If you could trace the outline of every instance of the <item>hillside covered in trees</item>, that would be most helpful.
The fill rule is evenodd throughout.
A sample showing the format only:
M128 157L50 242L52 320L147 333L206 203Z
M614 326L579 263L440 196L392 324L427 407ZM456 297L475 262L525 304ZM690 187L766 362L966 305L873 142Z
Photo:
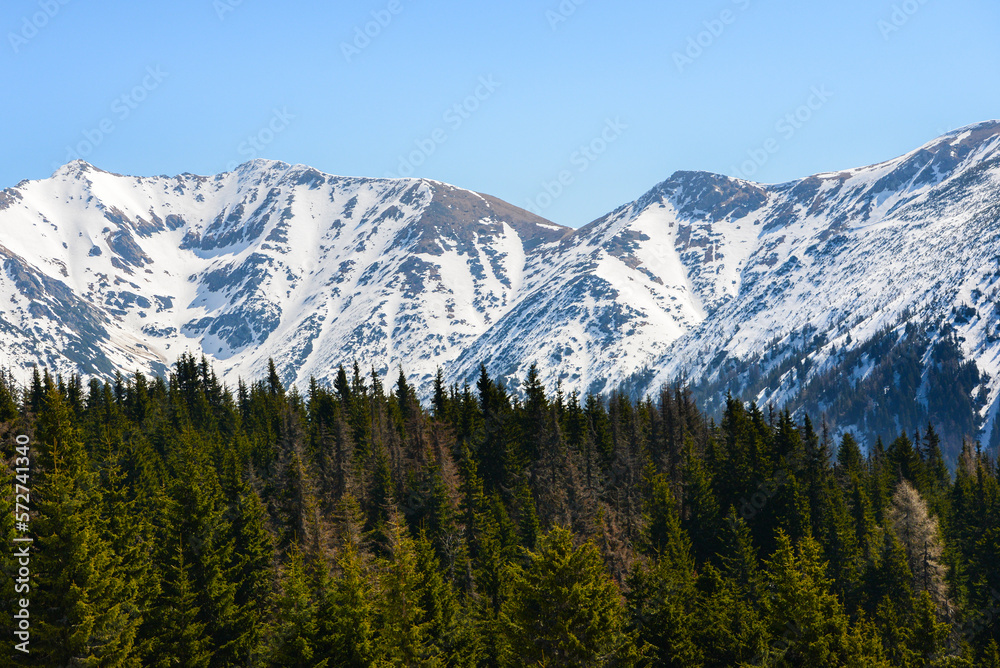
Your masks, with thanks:
M975 444L966 444L953 475L947 470L934 426L875 445L866 456L849 434L834 443L822 422L730 398L718 423L707 419L684 387L639 402L545 391L533 367L514 396L483 372L474 388L437 384L432 403L422 407L401 370L396 381L341 367L333 387L284 388L275 370L263 381L225 388L206 360L185 355L166 378L132 377L88 385L39 372L25 389L5 377L0 384L0 432L5 460L0 528L5 545L14 545L15 436L31 439L31 654L3 660L33 666L806 666L1000 666L1000 469ZM9 548L3 552L2 617L5 638L13 638L16 562Z

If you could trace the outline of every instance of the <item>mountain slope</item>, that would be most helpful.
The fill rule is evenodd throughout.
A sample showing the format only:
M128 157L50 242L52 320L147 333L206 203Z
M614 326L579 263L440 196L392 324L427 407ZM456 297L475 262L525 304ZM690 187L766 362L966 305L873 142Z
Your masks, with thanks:
M385 376L401 365L424 396L439 364L450 382L474 382L481 364L513 389L535 362L546 386L606 394L619 388L640 397L681 378L693 384L710 407L727 393L826 414L832 429L854 428L871 435L924 426L929 419L945 426L952 451L964 436L992 437L1000 390L1000 260L1000 121L954 131L906 155L875 165L769 186L702 172L678 172L636 200L577 230L566 229L494 198L430 180L339 178L302 166L258 160L220 176L130 177L109 174L82 162L70 163L47 180L23 182L0 193L0 321L2 357L16 370L40 362L61 371L108 375L117 369L162 372L183 350L208 354L230 380L259 376L273 356L285 383L331 380L337 364L356 360Z
M567 230L493 198L431 181L338 178L299 166L257 160L223 175L138 178L109 174L81 162L71 163L45 181L25 182L5 191L0 202L4 288L11 302L0 311L0 325L12 335L4 344L4 358L15 367L40 362L60 370L110 373L117 368L162 371L184 350L203 351L215 359L227 376L256 377L273 356L285 381L304 385L313 373L321 380L332 378L330 365L357 359L388 373L390 364L405 360L408 372L424 382L510 308L522 278L525 254L536 246L561 237Z
M662 384L686 378L710 405L720 406L727 390L776 405L801 406L828 416L832 426L888 435L892 429L923 429L928 419L949 425L952 455L964 436L990 436L999 393L1000 325L996 303L1000 282L1000 123L989 122L952 132L900 158L877 165L770 186L704 173L678 172L639 199L575 232L557 247L545 249L529 267L522 300L456 361L456 376L471 380L478 360L488 360L491 372L513 380L524 377L529 363L537 362L547 383L600 392L621 388L635 395L655 394ZM838 395L863 394L849 406L838 404ZM904 371L900 359L919 358Z

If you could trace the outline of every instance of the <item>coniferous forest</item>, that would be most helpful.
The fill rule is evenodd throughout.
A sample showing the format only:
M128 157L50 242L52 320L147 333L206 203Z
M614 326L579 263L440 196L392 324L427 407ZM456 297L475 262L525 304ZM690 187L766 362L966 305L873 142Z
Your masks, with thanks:
M850 433L834 439L821 418L729 399L717 420L706 417L683 386L641 401L566 394L541 385L533 368L515 394L483 372L475 386L446 386L439 375L431 401L422 405L401 369L397 380L341 367L333 387L284 388L272 364L268 379L231 388L222 384L206 360L184 355L166 378L137 375L104 383L37 373L25 388L5 376L0 384L0 429L5 460L0 530L8 547L21 532L14 523L16 436L28 436L30 448L31 593L16 593L18 564L9 548L3 553L3 623L10 648L20 598L30 598L30 654L13 652L12 666L805 666L967 666L1000 667L1000 470L976 444L966 444L953 473L946 466L935 425L862 449Z

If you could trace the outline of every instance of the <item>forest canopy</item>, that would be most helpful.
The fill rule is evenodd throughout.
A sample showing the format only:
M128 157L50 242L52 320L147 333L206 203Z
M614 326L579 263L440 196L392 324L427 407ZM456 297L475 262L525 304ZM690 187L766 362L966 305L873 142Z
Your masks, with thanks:
M973 666L1000 667L1000 470L976 444L966 443L954 474L945 465L935 425L863 449L849 432L834 439L819 417L728 399L719 419L709 419L681 385L637 402L618 394L605 399L543 387L533 366L515 394L482 371L476 385L447 386L439 372L430 404L422 405L402 370L393 382L358 368L339 368L333 387L284 388L272 364L268 378L231 388L221 383L207 360L184 355L166 378L135 375L106 382L56 377L37 369L27 387L0 378L0 420L5 460L0 530L8 547L20 533L14 523L15 435L31 440L32 648L16 665L169 666ZM16 561L5 550L1 621L13 638Z

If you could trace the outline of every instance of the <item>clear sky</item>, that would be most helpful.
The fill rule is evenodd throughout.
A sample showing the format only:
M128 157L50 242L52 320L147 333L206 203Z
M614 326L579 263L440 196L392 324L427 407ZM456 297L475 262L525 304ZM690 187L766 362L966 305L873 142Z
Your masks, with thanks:
M365 0L351 3L314 0L5 0L0 11L0 79L3 83L0 188L47 176L58 166L78 156L106 170L128 174L217 173L255 156L305 164L342 176L411 175L433 178L500 197L565 225L579 226L635 198L677 170L707 170L771 183L893 158L955 127L1000 117L1000 4L993 0L845 0L830 2L743 0L680 1L522 0L492 3L420 0Z

